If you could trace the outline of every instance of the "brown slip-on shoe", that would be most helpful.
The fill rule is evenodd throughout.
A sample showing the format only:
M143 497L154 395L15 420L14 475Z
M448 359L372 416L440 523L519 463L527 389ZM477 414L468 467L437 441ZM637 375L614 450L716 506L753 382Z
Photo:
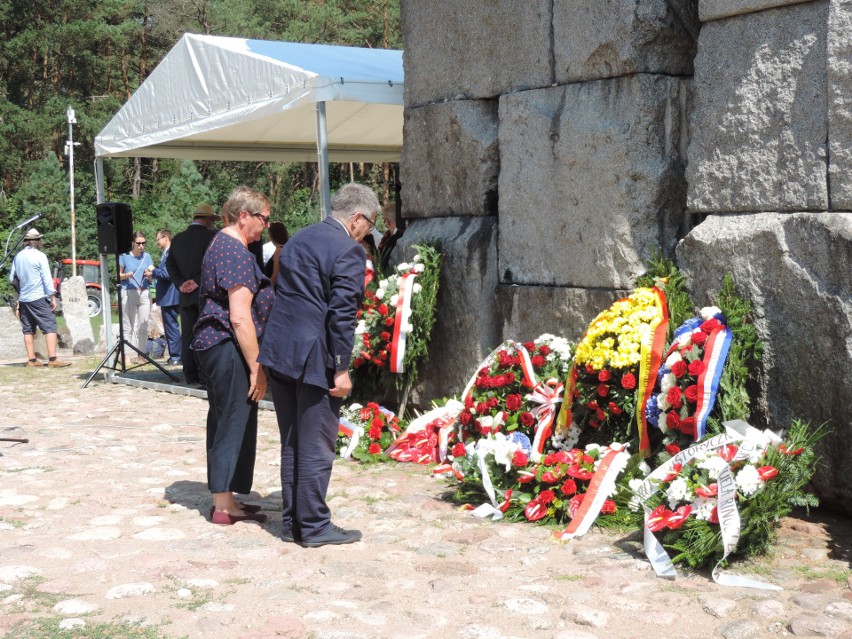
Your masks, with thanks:
M60 368L69 366L72 364L69 362L65 362L61 360L57 359L48 362L47 366L53 368Z

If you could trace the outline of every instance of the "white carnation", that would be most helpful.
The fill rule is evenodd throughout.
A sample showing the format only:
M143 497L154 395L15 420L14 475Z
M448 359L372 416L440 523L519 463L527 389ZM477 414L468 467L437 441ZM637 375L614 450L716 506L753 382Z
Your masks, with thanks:
M699 520L709 520L710 517L717 504L717 499L712 497L708 498L698 496L691 504L692 508L692 514Z
M401 263L396 267L399 272L406 272L411 269L411 264L407 263L408 262L404 262L402 263Z
M760 479L759 474L755 466L750 465L746 465L737 473L735 482L739 490L746 496L750 496L756 493L762 486L764 482Z
M377 299L381 299L384 297L385 293L385 289L381 287L377 289L376 293L376 297Z
M672 388L677 385L677 378L672 373L668 373L663 376L660 382L660 386L662 393L667 393Z
M416 273L422 273L425 269L425 265L421 263L417 263L413 265L412 270Z
M358 335L363 334L366 330L366 323L364 320L360 320L356 326L355 330L355 334Z
M720 456L714 454L710 454L702 461L697 461L697 467L708 470L708 474L711 479L717 479L721 471L728 466L728 463Z
M389 301L390 305L395 307L397 305L399 297L398 294L393 294L395 295L392 295Z
M657 406L660 411L665 411L669 409L670 405L667 400L667 393L660 393L657 398Z
M713 306L701 308L699 313L703 320L707 320L711 319L716 315L722 312L720 308Z
M412 291L415 295L416 294L421 292L422 288L421 284L415 282L412 287Z
M682 477L678 477L672 481L666 491L666 495L669 500L669 508L674 510L680 502L687 501L693 496L686 480Z
M666 359L665 364L670 370L674 364L680 361L682 361L682 357L678 351L675 351Z

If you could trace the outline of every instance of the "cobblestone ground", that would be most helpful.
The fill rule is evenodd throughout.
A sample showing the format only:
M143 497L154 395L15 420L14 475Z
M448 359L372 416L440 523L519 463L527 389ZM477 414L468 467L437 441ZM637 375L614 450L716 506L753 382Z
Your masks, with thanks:
M242 523L229 527L213 526L207 519L211 503L205 482L204 423L207 405L203 398L96 380L84 390L80 386L99 360L70 358L75 364L66 370L28 369L18 363L0 364L0 437L27 437L30 443L0 442L0 636L22 636L22 629L34 618L60 619L65 627L127 622L155 626L159 637L358 639L363 637L568 638L822 636L852 638L851 522L821 514L783 520L779 543L773 556L735 569L783 586L780 592L720 587L703 574L683 575L675 581L657 580L640 551L640 538L595 531L569 544L553 542L546 527L479 521L443 498L448 486L430 477L428 468L413 465L336 463L329 498L338 524L363 530L363 543L307 550L279 539L278 437L273 411L261 411L255 490L249 500L264 506L271 519L263 525Z

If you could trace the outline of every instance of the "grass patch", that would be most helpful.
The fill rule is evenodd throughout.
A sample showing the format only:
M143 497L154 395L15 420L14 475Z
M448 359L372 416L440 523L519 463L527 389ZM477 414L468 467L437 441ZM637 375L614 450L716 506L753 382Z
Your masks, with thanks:
M563 575L557 575L552 578L558 581L564 581L573 582L582 581L585 577L584 575L576 574L567 574Z
M810 579L829 579L838 583L838 585L845 585L849 577L852 576L852 570L836 569L830 569L822 570L808 566L797 566L793 569L805 578Z
M50 618L46 619L29 620L16 625L7 632L6 639L170 639L168 635L161 633L161 629L157 626L142 626L138 624L112 623L101 623L73 629L64 630L59 627L61 618ZM185 635L179 639L187 639Z
M14 519L10 519L5 517L0 516L0 522L6 523L16 528L21 528L25 526L26 522Z

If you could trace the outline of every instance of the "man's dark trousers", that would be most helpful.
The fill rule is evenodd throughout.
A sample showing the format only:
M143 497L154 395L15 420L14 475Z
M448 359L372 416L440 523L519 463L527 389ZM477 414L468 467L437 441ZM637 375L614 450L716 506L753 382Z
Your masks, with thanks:
M331 528L331 512L325 500L331 475L339 424L339 414L343 399L329 396L329 390L334 384L331 375L327 389L307 384L269 370L269 381L278 421L282 447L282 530L302 539L309 539L328 532ZM292 469L295 475L284 476L287 468Z
M187 306L181 305L180 310L181 334L181 351L182 369L186 383L197 383L200 381L199 376L199 369L195 352L189 348L192 339L194 326L198 319L200 312L199 306L196 304Z

